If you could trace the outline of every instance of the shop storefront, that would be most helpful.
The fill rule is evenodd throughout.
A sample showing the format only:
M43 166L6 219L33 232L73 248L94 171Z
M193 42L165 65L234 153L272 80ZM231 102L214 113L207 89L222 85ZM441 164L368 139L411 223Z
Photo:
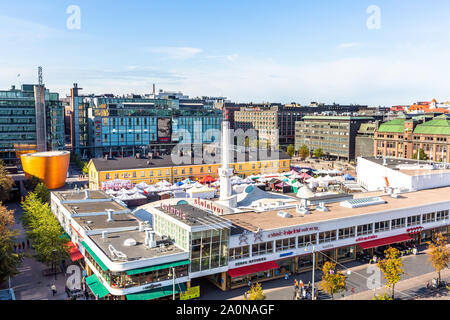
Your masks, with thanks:
M281 267L276 261L271 261L254 265L231 269L226 273L226 289L228 290L237 288L247 286L249 281L253 283L266 281L279 278L284 277L284 273L281 271L286 271L288 266L290 268L292 263L284 263Z

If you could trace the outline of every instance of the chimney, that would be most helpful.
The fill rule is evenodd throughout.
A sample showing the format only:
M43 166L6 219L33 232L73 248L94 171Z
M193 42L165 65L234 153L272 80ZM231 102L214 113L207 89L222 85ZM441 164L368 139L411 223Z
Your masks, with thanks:
M107 222L111 222L114 221L113 214L113 210L111 209L107 209L108 217Z
M87 189L85 191L85 199L90 199L90 191L91 190Z
M107 239L108 237L108 231L102 231L102 237L103 239Z
M154 96L156 92L156 88L154 83L153 85L153 94Z

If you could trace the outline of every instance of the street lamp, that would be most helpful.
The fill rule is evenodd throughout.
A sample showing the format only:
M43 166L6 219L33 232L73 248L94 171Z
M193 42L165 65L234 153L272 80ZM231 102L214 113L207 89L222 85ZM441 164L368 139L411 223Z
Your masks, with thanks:
M175 269L176 268L172 267L169 269L171 270L168 275L168 276L173 278L173 300L175 300L175 279L176 275L175 273Z
M56 281L56 254L57 250L55 249L52 250L53 255L54 267L54 278Z
M309 246L312 245L313 266L312 271L312 290L311 292L312 300L315 300L315 289L314 291L315 283L315 245L314 245L310 242L308 242L305 248L305 251L308 251Z

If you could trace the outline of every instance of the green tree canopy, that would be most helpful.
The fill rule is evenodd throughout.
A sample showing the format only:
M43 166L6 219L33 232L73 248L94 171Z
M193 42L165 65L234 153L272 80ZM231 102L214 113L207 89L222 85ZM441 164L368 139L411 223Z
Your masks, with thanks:
M429 158L423 149L420 149L419 152L419 160L429 160ZM416 151L413 155L413 159L417 159L418 157L418 155Z
M315 157L321 159L319 158L323 157L324 153L322 148L317 148L319 149L314 150L313 154Z
M295 151L295 149L293 145L289 145L287 148L287 154L291 157L294 155Z
M0 201L4 201L9 200L11 190L14 184L14 182L12 178L8 175L8 171L6 169L2 160L0 160Z
M56 262L68 257L67 248L67 241L63 236L63 231L58 221L51 211L49 207L48 203L43 203L40 198L36 193L30 193L22 203L22 206L24 210L22 220L27 229L27 234L29 238L33 240L33 244L38 260L49 266Z
M309 148L308 148L305 144L301 146L298 150L299 155L303 160L307 158L309 156L310 152Z
M36 187L34 190L34 192L38 197L41 201L43 203L49 203L50 201L50 193L48 189L45 185L44 183L40 182Z
M10 277L15 275L19 273L18 270L23 258L22 256L14 252L14 244L15 236L17 236L17 232L11 229L15 222L13 214L13 211L9 210L0 202L0 283L6 280Z

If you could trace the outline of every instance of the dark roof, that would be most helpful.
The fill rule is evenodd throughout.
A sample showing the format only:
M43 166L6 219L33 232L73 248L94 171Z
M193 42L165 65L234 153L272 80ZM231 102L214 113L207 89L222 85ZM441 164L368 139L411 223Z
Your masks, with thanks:
M124 170L139 169L165 167L178 167L194 165L207 165L221 163L219 162L214 163L202 161L201 163L197 163L193 160L179 164L173 163L171 156L165 156L155 159L146 159L126 158L104 159L106 158L91 159L97 171L105 171ZM258 153L258 157L251 153L246 152L244 160L246 162L272 160L286 160L291 158L283 151L278 151L271 153L268 150L267 155ZM238 159L235 152L235 162L243 162L240 158L242 154L240 154Z

